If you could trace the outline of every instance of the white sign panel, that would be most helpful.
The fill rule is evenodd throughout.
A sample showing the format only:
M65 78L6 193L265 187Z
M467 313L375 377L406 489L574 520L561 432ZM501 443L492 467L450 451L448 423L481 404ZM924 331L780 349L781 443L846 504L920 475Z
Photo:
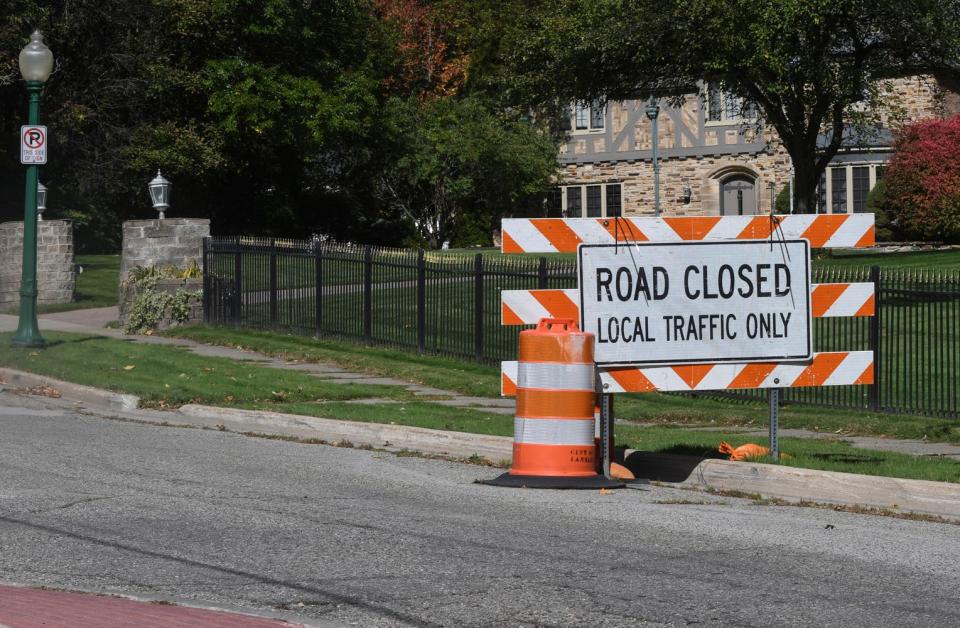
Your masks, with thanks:
M801 361L812 359L810 295L810 248L807 240L665 243L637 243L613 245L581 245L578 250L581 328L596 335L595 360L598 365L678 365L686 363Z
M21 163L30 165L43 164L47 164L47 126L33 125L32 126L21 126Z

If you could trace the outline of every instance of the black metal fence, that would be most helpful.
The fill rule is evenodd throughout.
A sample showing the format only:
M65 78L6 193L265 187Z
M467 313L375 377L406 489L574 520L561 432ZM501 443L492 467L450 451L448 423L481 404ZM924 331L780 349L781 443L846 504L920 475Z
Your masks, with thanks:
M207 322L262 329L280 329L307 335L351 338L388 346L493 363L517 356L518 328L500 325L500 290L577 287L575 261L569 258L517 256L508 257L442 253L285 239L220 237L204 240L204 315ZM814 339L816 351L874 350L876 354L874 385L784 389L783 402L960 418L960 271L948 273L924 270L885 270L876 267L815 269L813 282L874 282L878 316L814 319ZM763 391L736 392L742 398L765 398Z

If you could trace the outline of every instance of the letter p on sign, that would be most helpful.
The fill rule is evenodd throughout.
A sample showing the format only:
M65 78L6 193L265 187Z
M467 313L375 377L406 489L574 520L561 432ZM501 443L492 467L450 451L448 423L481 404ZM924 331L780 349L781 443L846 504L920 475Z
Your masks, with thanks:
M47 126L33 125L32 126L21 126L21 163L25 165L39 165L47 163Z

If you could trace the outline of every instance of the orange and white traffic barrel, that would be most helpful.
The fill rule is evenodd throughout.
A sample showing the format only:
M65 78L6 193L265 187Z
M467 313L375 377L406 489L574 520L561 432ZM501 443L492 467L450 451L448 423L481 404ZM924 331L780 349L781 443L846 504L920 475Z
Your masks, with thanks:
M489 483L504 486L523 486L533 488L592 488L622 486L598 474L596 468L595 416L594 335L580 331L574 320L543 318L535 329L520 332L513 457L510 471Z

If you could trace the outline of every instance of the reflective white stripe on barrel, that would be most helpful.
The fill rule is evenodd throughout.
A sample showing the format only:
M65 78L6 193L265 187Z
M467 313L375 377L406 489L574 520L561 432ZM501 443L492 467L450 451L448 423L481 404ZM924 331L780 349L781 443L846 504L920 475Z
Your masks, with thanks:
M593 364L541 363L531 362L519 362L517 385L520 388L571 390L595 391L594 368Z
M578 419L526 419L518 417L515 420L514 444L560 445L594 445L594 429L595 421L591 419L582 420Z

